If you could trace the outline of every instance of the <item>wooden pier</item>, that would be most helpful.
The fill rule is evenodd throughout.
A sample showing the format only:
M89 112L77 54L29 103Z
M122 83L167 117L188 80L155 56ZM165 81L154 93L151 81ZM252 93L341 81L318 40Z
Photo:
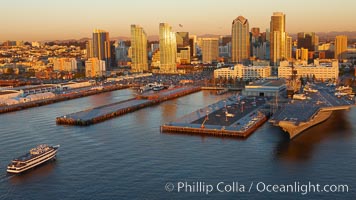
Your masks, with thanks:
M202 90L200 87L179 87L175 88L161 91L161 92L149 95L142 95L135 98L119 102L90 109L58 117L56 119L57 124L74 125L82 126L86 126L94 124L116 117L153 105L172 99L189 94Z

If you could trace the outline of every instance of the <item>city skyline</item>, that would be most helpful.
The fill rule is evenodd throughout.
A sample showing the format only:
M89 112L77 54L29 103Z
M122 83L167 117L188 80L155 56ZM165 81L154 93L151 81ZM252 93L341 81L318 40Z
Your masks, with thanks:
M345 0L325 3L321 0L309 1L303 0L292 2L280 0L270 1L256 0L252 5L248 2L234 2L227 0L218 1L214 0L193 0L186 2L155 0L148 2L136 0L121 2L109 0L88 3L82 0L74 1L64 0L60 2L49 2L41 0L36 0L29 2L21 0L2 3L3 10L0 14L0 23L5 25L0 34L0 41L13 40L36 41L63 39L79 39L85 37L89 37L93 29L99 28L107 31L114 37L121 36L130 37L130 24L138 24L145 29L148 36L157 35L159 23L169 23L176 32L188 32L198 35L208 34L225 35L231 34L231 21L240 15L249 19L250 27L259 27L263 33L269 26L270 17L273 12L283 12L287 16L286 32L291 33L304 32L356 31L356 26L353 22L354 16L352 9L356 6L356 2L351 2Z

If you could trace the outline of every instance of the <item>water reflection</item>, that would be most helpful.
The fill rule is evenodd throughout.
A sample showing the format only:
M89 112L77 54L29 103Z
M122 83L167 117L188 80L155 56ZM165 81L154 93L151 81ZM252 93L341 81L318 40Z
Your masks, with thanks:
M323 123L313 127L307 130L292 140L289 140L288 134L285 132L285 137L281 139L276 148L276 155L278 159L286 160L291 161L306 161L310 159L313 155L314 148L320 143L325 140L336 139L341 139L350 138L352 135L352 129L351 125L346 117L345 111L334 111L328 120Z
M110 92L105 92L107 93L102 93L98 95L94 95L91 99L90 97L90 103L91 101L92 105L100 105L107 104L108 100L113 98L112 95L114 93Z
M200 137L202 142L203 143L210 138L220 138L222 140L229 140L242 141L247 139L248 137L245 138L232 136L228 136L210 135L206 135L190 133L186 133L170 132L161 132L162 134L171 135L179 136L184 137Z
M177 117L177 99L174 99L169 102L165 102L161 104L162 114L162 118L165 119L170 118L168 117L173 116Z
M56 166L56 161L54 160L45 163L41 165L27 171L21 174L11 175L9 176L11 176L10 180L11 184L16 185L23 184L35 179L40 179L44 178L48 176L52 173Z

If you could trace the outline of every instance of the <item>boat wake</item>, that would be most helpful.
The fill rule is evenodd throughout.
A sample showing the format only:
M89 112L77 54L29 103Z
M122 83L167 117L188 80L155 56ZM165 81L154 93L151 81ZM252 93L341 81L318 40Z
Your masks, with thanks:
M5 175L1 175L0 178L0 183L2 183L10 179L14 176L15 176L15 174L11 175L12 174L3 174Z

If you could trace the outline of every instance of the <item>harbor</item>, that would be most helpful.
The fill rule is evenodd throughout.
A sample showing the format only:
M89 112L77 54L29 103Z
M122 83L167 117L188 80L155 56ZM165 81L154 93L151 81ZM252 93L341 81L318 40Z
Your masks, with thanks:
M94 124L122 115L153 105L172 99L190 94L201 90L201 87L177 87L171 89L163 90L159 92L151 94L145 95L146 94L139 95L135 98L130 99L90 109L66 115L56 118L56 124L69 125L86 126Z
M239 137L246 138L267 120L267 113L261 111L268 99L264 97L246 97L238 95L233 95L226 99L222 100L177 119L176 121L167 123L161 126L161 131L169 133L179 133L194 134L218 136Z

